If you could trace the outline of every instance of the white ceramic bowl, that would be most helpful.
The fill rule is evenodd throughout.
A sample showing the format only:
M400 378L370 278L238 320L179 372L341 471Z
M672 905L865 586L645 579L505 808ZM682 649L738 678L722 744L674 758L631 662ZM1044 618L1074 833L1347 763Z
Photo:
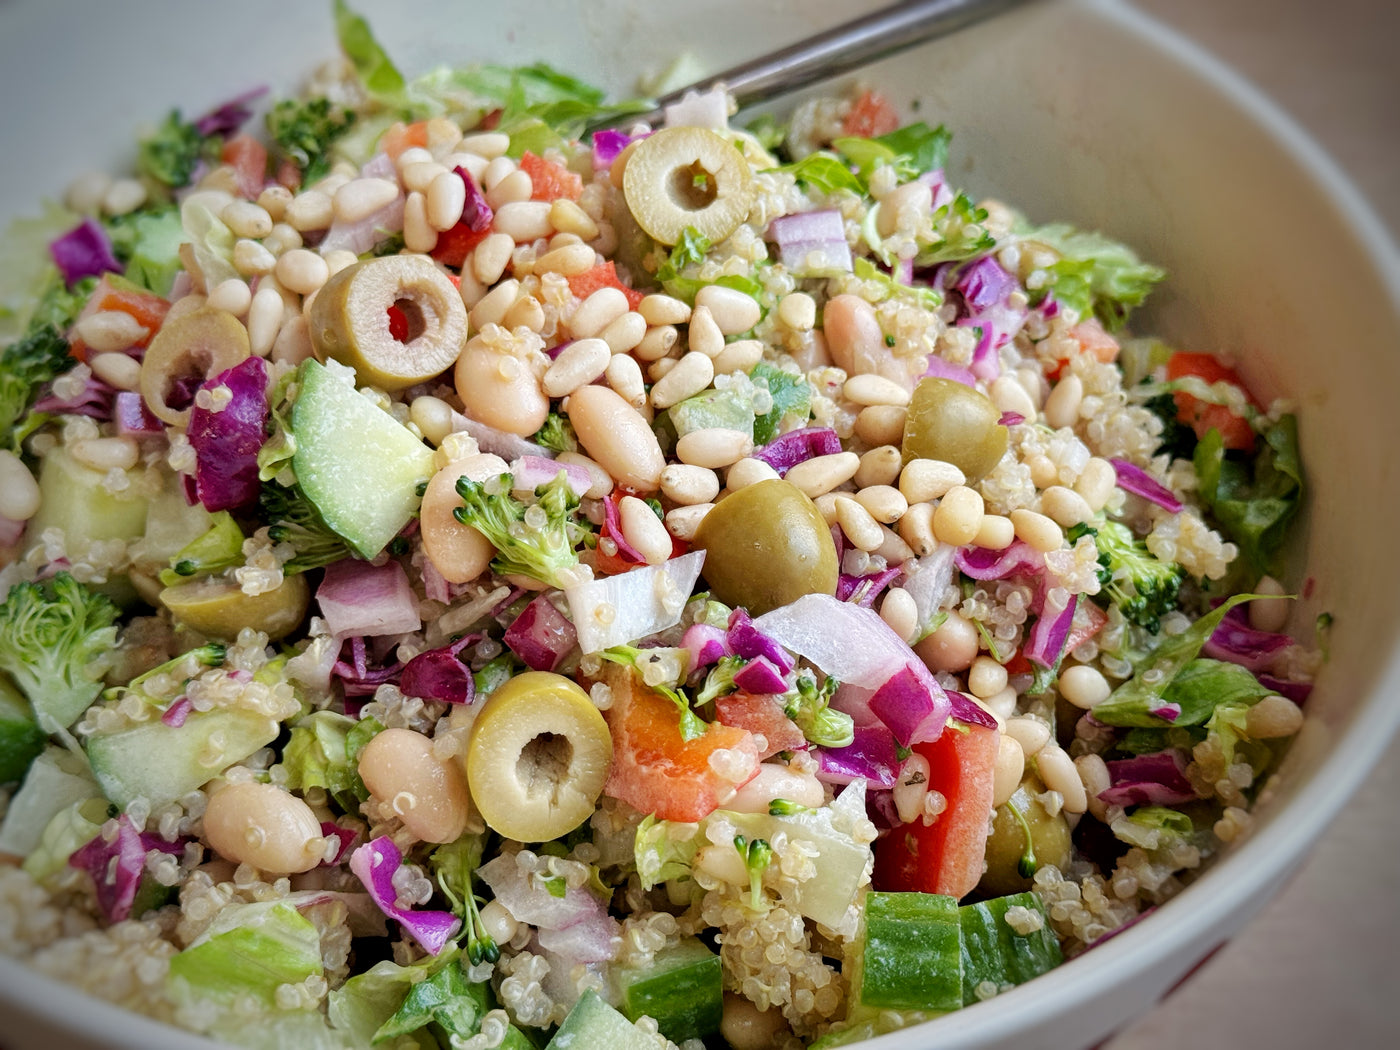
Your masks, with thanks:
M1307 708L1310 717L1249 840L1223 856L1209 875L1122 935L1026 986L935 1022L868 1043L873 1048L1084 1048L1143 1012L1190 969L1243 925L1302 858L1381 753L1397 722L1400 567L1385 524L1397 515L1395 392L1400 382L1400 260L1370 210L1318 149L1250 87L1189 45L1112 0L1063 0L1035 6L873 67L865 75L925 118L954 128L952 175L976 194L996 194L1041 221L1061 218L1120 237L1172 273L1135 325L1183 345L1235 355L1256 392L1296 399L1311 496L1291 584L1310 588L1293 621L1305 634L1318 610L1336 614L1330 661ZM327 5L245 0L232 7L146 0L100 5L28 1L0 7L0 96L9 100L0 146L0 217L20 215L83 169L129 162L135 125L159 119L173 103L194 114L257 81L288 90L311 64L334 53ZM872 3L796 0L757 5L736 0L681 6L619 0L578 6L529 2L495 6L358 0L389 52L409 71L439 62L546 60L625 94L639 68L658 68L684 48L715 70L839 21ZM96 1002L0 959L0 1007L8 1021L0 1037L7 1047L212 1048L213 1044Z

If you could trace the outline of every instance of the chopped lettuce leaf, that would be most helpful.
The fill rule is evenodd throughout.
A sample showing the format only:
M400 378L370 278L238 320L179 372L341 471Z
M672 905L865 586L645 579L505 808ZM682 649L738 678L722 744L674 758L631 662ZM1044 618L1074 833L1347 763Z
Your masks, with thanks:
M754 419L753 437L756 444L766 444L785 431L804 426L810 418L811 387L804 376L785 371L765 362L759 362L749 374L755 383L765 385L772 400L772 408L765 414Z
M117 258L125 265L124 278L162 297L168 297L176 277L182 268L177 250L186 239L179 211L174 206L152 210L143 210L107 219L105 227Z
M921 242L919 254L915 257L915 265L923 267L943 262L967 259L989 250L995 245L995 239L985 227L987 212L964 193L958 192L951 201L938 208L933 217L933 229L936 240L926 244Z
M228 226L194 195L184 201L180 209L180 218L185 237L190 243L198 266L208 287L212 288L226 280L240 277L232 261L235 238Z
M317 711L306 717L291 730L290 738L283 752L282 763L287 773L287 787L301 791L311 787L320 787L329 792L344 811L357 814L360 802L367 800L369 795L349 754L349 738L357 723L348 717L329 711Z
M206 933L170 960L170 981L177 994L192 993L198 997L228 1004L250 995L270 1006L275 1005L277 988L284 984L296 984L323 972L319 933L316 926L286 902L275 901L226 906Z
M653 815L647 815L638 827L634 847L634 854L637 871L644 888L648 889L662 882L689 877L698 848L706 843L695 825L658 819Z
M401 108L405 102L405 82L401 74L374 37L366 20L350 10L343 0L334 0L334 13L337 35L342 50L350 60L365 91L375 101L390 108Z
M1095 315L1110 332L1122 328L1133 308L1141 304L1154 286L1165 277L1165 271L1141 261L1130 248L1099 233L1080 231L1066 224L1054 224L1023 231L1023 239L1041 242L1055 251L1060 258L1049 267L1051 279L1048 291L1061 306L1075 310L1083 320Z
M491 998L487 983L470 983L463 972L460 958L413 986L395 1013L376 1032L372 1040L376 1042L415 1032L433 1023L455 1039L468 1039L479 1032L482 1019L491 1007Z
M328 1015L335 1030L348 1033L356 1046L370 1046L377 1032L395 1016L411 989L446 966L456 965L458 953L451 945L439 955L425 957L406 967L387 960L377 963L365 972L352 977L328 995Z
M833 147L857 168L863 186L878 167L894 167L899 182L906 182L926 172L942 168L946 162L950 133L942 126L933 129L921 121L876 138L846 137L833 140Z
M824 151L818 151L808 155L801 160L777 169L790 173L799 182L822 193L828 194L845 189L861 196L865 191L864 182L841 158Z
M936 289L925 286L916 286L901 284L890 275L879 269L868 259L861 257L854 259L854 273L860 279L867 282L874 281L885 289L884 298L906 298L921 308L932 311L937 309L942 305L943 297Z
M1260 572L1278 572L1277 559L1289 528L1298 511L1303 495L1303 481L1295 415L1284 415L1263 434L1264 441L1253 462L1227 455L1219 432L1212 430L1197 444L1193 459L1202 499L1254 569Z

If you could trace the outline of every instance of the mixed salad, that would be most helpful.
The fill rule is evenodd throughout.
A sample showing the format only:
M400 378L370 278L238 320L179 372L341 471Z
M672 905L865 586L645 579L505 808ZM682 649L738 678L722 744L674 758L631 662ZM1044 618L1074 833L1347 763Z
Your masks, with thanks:
M1301 721L1321 649L1290 638L1282 551L1304 490L1293 414L1260 401L1217 357L1127 335L1126 321L1164 274L1105 236L1031 220L947 183L948 131L901 119L879 91L861 88L739 127L723 91L688 96L655 128L551 66L443 68L407 80L357 15L335 2L343 59L318 70L304 96L270 102L258 88L192 121L177 110L142 139L134 177L87 176L8 237L0 380L0 784L0 951L130 1008L240 1045L313 1047L836 1047L977 1003L1045 972L1165 902L1250 825L1250 809Z

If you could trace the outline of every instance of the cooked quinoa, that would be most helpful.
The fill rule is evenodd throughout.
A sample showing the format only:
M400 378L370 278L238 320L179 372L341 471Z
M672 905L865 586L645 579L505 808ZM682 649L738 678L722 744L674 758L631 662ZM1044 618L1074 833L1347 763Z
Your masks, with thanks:
M559 107L608 113L593 90L549 69L437 71L387 88L373 38L314 74L304 96L271 106L264 135L243 131L247 99L187 123L178 112L142 142L135 177L84 176L57 210L46 291L8 332L0 504L1 666L0 949L27 967L133 1011L240 1045L524 1047L561 1033L682 1049L840 1046L999 995L1166 903L1248 830L1323 659L1288 635L1279 547L1303 493L1290 405L1261 406L1226 364L1128 334L1127 318L1164 274L1104 236L1046 225L947 183L945 129L909 124L866 86L799 105L784 126L740 127L722 91L588 140ZM1018 970L978 930L1021 945Z

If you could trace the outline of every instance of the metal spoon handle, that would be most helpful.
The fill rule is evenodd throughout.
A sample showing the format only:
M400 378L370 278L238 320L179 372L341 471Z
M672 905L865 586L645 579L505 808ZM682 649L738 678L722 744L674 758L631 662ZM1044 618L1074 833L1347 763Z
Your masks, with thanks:
M876 11L735 67L659 98L653 114L633 114L631 120L659 118L665 106L679 101L689 90L702 92L722 83L742 108L777 97L959 29L1020 4L1026 0L908 0Z

